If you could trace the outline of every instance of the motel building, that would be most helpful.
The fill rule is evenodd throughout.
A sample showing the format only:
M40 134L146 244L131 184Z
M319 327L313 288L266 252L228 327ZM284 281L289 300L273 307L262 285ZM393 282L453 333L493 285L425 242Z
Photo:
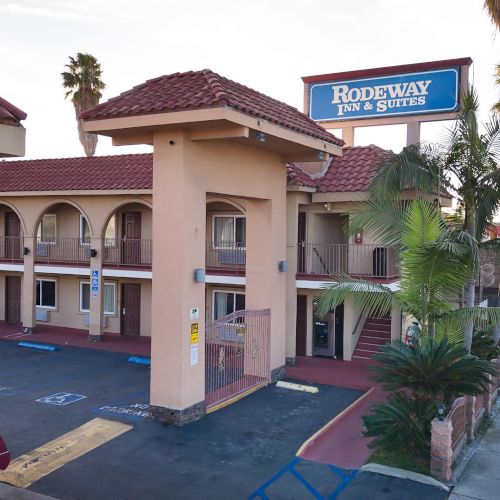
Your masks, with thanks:
M81 158L0 161L0 329L11 323L35 339L40 325L85 330L90 341L106 341L110 334L132 340L151 338L151 413L156 420L181 426L235 398L282 377L286 366L302 356L319 356L363 363L384 343L401 336L402 318L399 310L384 318L366 318L348 301L322 319L315 316L313 302L323 285L340 273L377 281L397 290L398 284L397 256L392 249L381 244L373 234L359 233L348 238L344 230L357 203L367 199L369 182L388 154L378 146L352 147L355 127L374 124L376 118L350 117L314 117L316 102L312 101L318 82L374 78L391 78L393 74L457 71L454 108L405 116L383 116L383 123L408 123L408 141L418 140L420 122L453 117L459 107L458 89L466 84L470 59L465 59L305 78L305 113L207 70L172 74L150 80L83 113L85 131L111 137L115 146L149 144L153 153ZM12 123L0 117L0 151L4 157L24 155L24 113L0 99L0 109L11 113ZM342 128L343 140L326 131L326 126ZM431 92L432 82L413 86L419 91ZM369 99L366 90L349 95ZM338 98L349 96L344 87Z

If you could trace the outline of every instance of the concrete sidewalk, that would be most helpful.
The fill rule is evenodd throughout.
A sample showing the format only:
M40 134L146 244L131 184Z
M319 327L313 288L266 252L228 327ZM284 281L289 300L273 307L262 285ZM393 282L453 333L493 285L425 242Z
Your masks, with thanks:
M449 498L451 500L468 500L472 499L489 500L498 500L500 496L500 403L497 399L497 404L492 424L481 441L476 451L467 465L463 473Z

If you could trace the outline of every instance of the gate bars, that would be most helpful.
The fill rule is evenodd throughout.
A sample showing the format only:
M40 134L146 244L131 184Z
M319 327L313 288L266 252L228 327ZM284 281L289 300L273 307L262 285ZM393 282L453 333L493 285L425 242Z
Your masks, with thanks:
M205 325L205 398L207 407L211 407L260 384L270 382L270 308L261 310L246 310L238 311Z

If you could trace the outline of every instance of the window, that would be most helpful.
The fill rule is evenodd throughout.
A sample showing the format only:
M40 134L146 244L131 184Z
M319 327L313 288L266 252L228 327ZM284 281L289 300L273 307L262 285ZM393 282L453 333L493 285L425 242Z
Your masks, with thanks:
M217 320L236 311L243 310L245 309L245 294L241 293L222 291L214 291L213 293L212 320Z
M36 306L40 308L55 309L56 307L56 280L50 279L36 279Z
M43 214L42 218L38 227L37 236L40 242L47 243L55 243L56 237L56 214Z
M111 247L115 246L116 232L116 217L114 214L110 219L107 226L106 227L105 234L104 239L105 237L105 246L110 247Z
M84 215L80 215L80 244L83 245L90 245L90 227L88 222Z
M230 246L244 247L246 243L246 218L243 216L213 216L213 240L215 248L226 248Z
M104 291L103 304L104 314L109 315L115 315L116 311L116 288L115 283L110 283L104 282ZM90 308L90 282L80 282L80 312L89 312Z

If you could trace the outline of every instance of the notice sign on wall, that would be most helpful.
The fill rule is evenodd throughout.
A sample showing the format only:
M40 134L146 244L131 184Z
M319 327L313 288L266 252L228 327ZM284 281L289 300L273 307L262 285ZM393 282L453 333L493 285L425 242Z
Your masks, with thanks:
M91 273L91 290L93 299L97 298L98 293L99 289L99 271L97 270L92 270Z
M349 120L366 118L451 112L458 110L459 106L459 68L454 68L413 73L366 78L354 80L332 81L310 85L309 115L314 121L324 121Z

